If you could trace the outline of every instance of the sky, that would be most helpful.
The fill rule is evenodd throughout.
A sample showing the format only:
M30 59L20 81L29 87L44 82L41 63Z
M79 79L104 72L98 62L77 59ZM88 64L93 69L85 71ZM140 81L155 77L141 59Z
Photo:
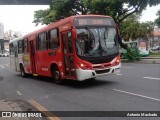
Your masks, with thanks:
M13 31L22 32L20 33L25 34L31 32L40 28L44 26L39 25L38 27L35 27L35 24L31 22L34 20L34 11L42 9L46 9L50 7L47 5L14 5L0 5L0 23L1 21L4 25L4 31L13 30ZM142 12L142 16L140 20L142 22L149 21L153 21L157 18L156 14L159 9L160 11L160 5L152 7L147 7L147 9Z
M40 25L36 27L35 28L35 24L31 22L34 20L34 11L42 9L46 9L50 7L47 5L0 5L0 23L1 21L4 25L4 31L13 30L13 31L22 32L20 33L25 34L33 31L42 27L44 27Z

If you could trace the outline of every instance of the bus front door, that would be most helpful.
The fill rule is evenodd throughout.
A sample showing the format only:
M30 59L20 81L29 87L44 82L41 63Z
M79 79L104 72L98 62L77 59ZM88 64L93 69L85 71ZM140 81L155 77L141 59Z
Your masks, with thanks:
M34 41L32 39L30 42L29 40L30 50L30 54L31 66L32 74L36 74L35 60L35 52Z
M15 63L15 69L16 71L20 68L19 67L18 54L18 46L16 45L14 45L14 55L15 61L14 59Z
M72 36L71 32L64 32L62 33L63 45L64 60L65 74L66 78L71 79L76 79L76 73L74 65L73 49Z

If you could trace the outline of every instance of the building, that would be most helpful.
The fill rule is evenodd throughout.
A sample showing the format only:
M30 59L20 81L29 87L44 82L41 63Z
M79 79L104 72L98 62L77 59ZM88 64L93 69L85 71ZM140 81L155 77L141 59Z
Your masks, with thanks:
M0 53L3 53L4 51L4 27L3 23L0 22Z
M156 28L153 33L152 47L159 46L160 46L160 28Z

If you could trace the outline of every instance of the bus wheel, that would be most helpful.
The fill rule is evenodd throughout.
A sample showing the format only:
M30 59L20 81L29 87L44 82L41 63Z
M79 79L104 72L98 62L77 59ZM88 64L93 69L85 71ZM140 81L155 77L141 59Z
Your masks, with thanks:
M27 73L26 75L23 65L20 65L20 71L21 75L23 78L27 77Z
M53 78L55 83L60 85L61 83L62 85L63 81L60 77L60 72L57 66L53 68L53 73L52 71Z

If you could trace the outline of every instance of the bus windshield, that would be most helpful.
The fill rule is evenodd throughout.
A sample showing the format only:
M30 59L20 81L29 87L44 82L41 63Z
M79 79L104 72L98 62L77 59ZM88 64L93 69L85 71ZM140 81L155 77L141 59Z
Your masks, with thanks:
M93 57L106 56L111 55L117 53L118 53L118 43L117 39L116 30L114 27L108 26L109 27L106 26L102 27L88 27L77 29L77 41L76 39L77 54L80 56Z

